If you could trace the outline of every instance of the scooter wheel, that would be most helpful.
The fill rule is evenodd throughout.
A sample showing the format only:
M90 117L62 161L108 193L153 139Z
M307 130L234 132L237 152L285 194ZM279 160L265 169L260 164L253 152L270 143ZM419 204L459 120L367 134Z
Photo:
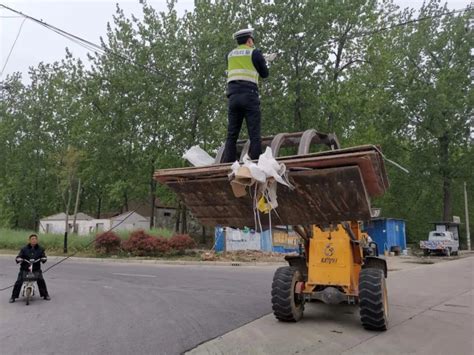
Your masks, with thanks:
M32 294L32 290L31 288L27 288L26 291L26 305L30 305L29 304Z

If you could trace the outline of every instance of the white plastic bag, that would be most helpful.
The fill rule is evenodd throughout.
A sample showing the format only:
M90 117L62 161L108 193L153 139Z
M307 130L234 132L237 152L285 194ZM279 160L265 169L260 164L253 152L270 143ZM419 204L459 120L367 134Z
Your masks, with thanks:
M268 54L264 54L264 57L266 61L270 63L270 62L274 61L277 56L277 53L270 53Z
M188 161L194 166L197 167L210 165L214 164L215 160L215 158L213 158L205 151L198 146L197 145L192 147L185 152L182 157Z
M243 158L243 166L245 166L249 169L252 176L257 182L264 183L266 180L266 176L264 172L254 163L250 160L250 157L246 154Z
M273 156L272 152L270 147L267 147L264 153L260 155L257 166L264 172L267 177L273 177L277 182L282 184L291 188L292 186L286 181L282 177L286 170L285 164L279 164Z

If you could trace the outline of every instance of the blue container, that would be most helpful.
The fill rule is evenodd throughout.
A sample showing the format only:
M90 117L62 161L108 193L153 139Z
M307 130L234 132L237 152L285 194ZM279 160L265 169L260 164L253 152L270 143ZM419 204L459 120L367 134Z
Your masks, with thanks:
M224 228L220 227L216 227L215 230L215 243L214 248L216 252L223 252L225 249L225 235Z
M261 250L264 251L271 252L272 250L273 243L272 239L272 235L270 230L264 230L260 235L261 246Z
M365 231L369 234L373 241L377 243L380 252L386 251L390 251L391 247L396 246L400 247L401 250L406 249L406 243L405 220L392 218L376 218L365 224Z
M283 246L274 246L273 243L272 234L270 230L264 230L260 235L260 250L268 252L289 253L293 252L298 251L298 247L292 248L286 248ZM225 247L226 243L225 239L226 233L223 227L215 227L215 241L214 250L217 252L221 252L225 251Z
M225 236L226 234L223 227L215 227L215 243L214 250L217 252L221 252L225 251ZM265 251L272 252L272 236L269 230L264 230L260 235L260 250Z

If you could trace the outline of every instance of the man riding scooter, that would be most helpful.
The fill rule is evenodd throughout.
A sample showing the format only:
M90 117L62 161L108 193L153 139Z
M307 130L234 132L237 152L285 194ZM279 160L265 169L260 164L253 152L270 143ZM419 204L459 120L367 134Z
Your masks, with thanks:
M16 259L17 264L21 262L19 274L14 286L11 297L9 301L11 303L15 302L15 299L19 297L23 281L23 274L28 271L29 263L22 260L32 260L41 259L42 264L46 262L45 250L38 243L38 237L35 233L29 236L29 243L21 249ZM41 266L40 262L33 264L33 272L38 275L37 282L40 295L42 297L46 300L51 300L47 290L46 284L42 275Z

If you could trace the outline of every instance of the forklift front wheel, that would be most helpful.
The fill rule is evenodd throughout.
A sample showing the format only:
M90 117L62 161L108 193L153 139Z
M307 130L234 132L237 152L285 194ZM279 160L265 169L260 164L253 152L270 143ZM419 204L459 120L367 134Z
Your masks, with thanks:
M288 322L297 322L302 318L304 309L304 298L303 294L297 294L295 290L297 282L304 281L303 276L297 267L285 266L277 269L274 275L272 286L272 307L274 315L278 320Z
M388 299L385 279L383 270L375 268L366 268L361 270L359 277L359 298L360 314L362 325L367 329L381 331L386 330L388 325Z

